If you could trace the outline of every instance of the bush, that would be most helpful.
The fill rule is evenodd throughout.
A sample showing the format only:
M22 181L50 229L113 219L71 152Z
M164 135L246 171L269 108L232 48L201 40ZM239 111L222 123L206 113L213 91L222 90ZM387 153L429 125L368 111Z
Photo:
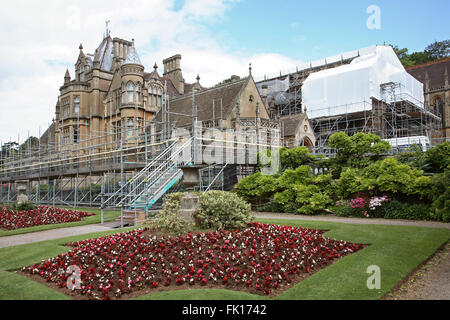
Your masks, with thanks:
M162 209L156 214L155 218L146 224L151 228L160 229L167 231L179 233L180 232L191 230L193 226L193 224L184 219L178 216L178 212L180 208L180 204L181 198L187 194L185 193L173 193L165 195Z
M18 211L27 211L32 210L36 207L35 206L32 202L27 201L20 203L20 204L16 202L12 204L12 209Z
M419 204L403 203L396 200L392 200L391 202L386 204L382 209L384 218L393 219L421 220L432 220L432 216L430 214L430 205L424 204Z
M240 197L249 202L255 206L260 206L268 202L278 188L277 180L277 176L268 175L264 175L260 173L256 173L244 178L235 186L234 190Z
M450 164L450 142L447 141L427 150L426 153L426 159L429 165L431 172L438 173L442 173Z
M334 214L337 216L342 217L348 217L353 216L353 210L350 205L350 202L348 201L341 201L343 200L336 202L336 205L332 206L329 207L329 210Z
M431 215L434 220L442 221L446 222L450 222L450 169L446 169L444 173L437 174L432 178L431 187L432 198Z
M423 176L423 171L416 169L412 169L409 165L400 163L396 158L387 158L386 159L378 161L365 168L361 169L348 168L343 171L338 181L333 184L336 189L336 193L339 198L344 199L348 198L357 193L363 192L370 196L381 194L387 194L400 197L405 196L417 196L421 199L428 200L431 196L431 177L427 176Z
M223 229L240 228L245 226L254 219L252 213L250 204L246 202L235 193L220 191L211 191L200 194L200 205L194 215L197 225L202 228L209 229Z
M280 158L281 168L283 171L287 169L295 169L299 167L299 166L308 165L312 164L315 161L316 157L310 153L309 149L305 147L301 147L291 148L289 149L284 147L280 149Z

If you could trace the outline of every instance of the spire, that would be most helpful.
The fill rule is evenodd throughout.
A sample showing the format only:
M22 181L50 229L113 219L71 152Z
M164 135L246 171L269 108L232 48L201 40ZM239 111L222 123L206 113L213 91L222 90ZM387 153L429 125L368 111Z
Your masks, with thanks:
M94 57L93 66L93 68L100 68L100 60L99 56L98 49L96 49Z
M105 21L106 25L106 30L104 36L104 38L106 38L110 36L110 31L109 26L110 20L106 20L108 21Z
M66 69L66 72L64 78L64 84L66 84L70 82L71 78L70 74L68 69Z
M127 57L124 63L125 64L133 64L142 65L134 45L134 39L132 39L132 46L129 50Z

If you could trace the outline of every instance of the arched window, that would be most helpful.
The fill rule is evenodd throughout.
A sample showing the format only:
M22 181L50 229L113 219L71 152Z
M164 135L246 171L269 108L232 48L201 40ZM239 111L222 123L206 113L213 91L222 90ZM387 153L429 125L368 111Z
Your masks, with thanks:
M74 112L75 114L79 114L80 112L80 99L79 97L75 97L74 100Z
M134 86L132 82L129 82L127 86L127 102L129 103L133 103L134 101Z
M441 110L443 105L442 101L439 97L435 99L434 106L434 111L437 115L437 113L441 113Z

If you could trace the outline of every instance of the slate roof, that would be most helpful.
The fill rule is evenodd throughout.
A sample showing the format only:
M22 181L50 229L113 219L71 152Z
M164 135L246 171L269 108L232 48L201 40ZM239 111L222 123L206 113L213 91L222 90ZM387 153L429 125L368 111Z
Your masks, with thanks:
M194 99L197 106L197 117L199 121L211 120L213 117L213 99L215 102L215 119L219 119L222 113L222 119L224 119L230 114L237 102L239 92L244 88L248 81L248 77L234 82L201 91L195 93ZM191 115L192 113L192 93L191 93L170 99L170 111L182 114ZM189 117L176 115L170 114L170 126L175 122L176 127L190 126L193 118ZM152 121L159 123L162 121L162 112L160 110ZM221 100L222 102L222 109L221 106Z
M443 59L424 64L406 68L406 71L419 81L425 85L426 72L428 75L430 83L429 90L433 90L441 88L445 86L445 80L444 76L445 70L450 71L450 58L445 58Z
M133 64L142 65L142 64L135 48L133 43L133 46L131 46L126 58L123 64Z
M301 113L299 114L295 114L281 117L280 119L282 123L283 129L283 135L286 137L291 136L295 136L296 131L300 123L305 119L306 115L305 113Z

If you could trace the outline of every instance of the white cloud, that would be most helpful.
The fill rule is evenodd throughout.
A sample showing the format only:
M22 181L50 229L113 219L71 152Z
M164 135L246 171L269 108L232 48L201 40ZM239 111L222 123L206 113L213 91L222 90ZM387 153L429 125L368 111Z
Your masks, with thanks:
M17 0L4 3L0 16L0 139L4 142L17 139L18 132L22 143L28 134L38 136L40 126L42 134L54 116L55 106L66 68L74 75L73 67L78 55L78 46L82 41L85 53L93 53L102 39L106 19L111 21L112 36L128 39L134 38L138 51L147 70L151 70L156 61L162 74L162 60L178 52L183 55L182 64L183 74L187 82L195 82L196 75L200 73L202 86L211 86L234 74L245 76L248 72L248 63L252 63L254 76L295 67L299 62L272 52L254 55L232 52L216 41L208 26L223 18L236 1L230 0L186 0L181 10L173 10L174 2L165 0L93 1L88 0L72 1L48 0L33 1L29 0Z

